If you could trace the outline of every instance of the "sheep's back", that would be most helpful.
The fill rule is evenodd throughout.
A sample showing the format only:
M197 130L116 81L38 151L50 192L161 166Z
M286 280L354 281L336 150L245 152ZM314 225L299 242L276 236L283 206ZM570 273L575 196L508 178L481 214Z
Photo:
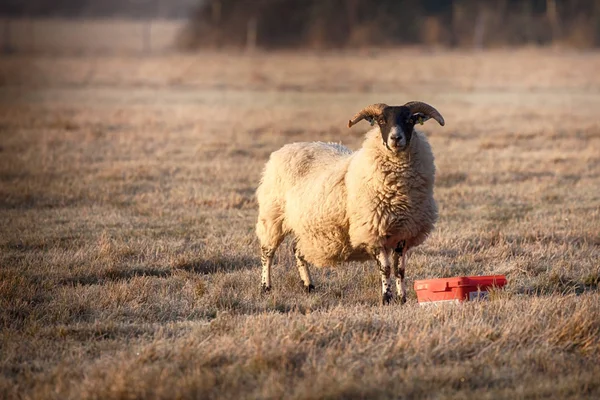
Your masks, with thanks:
M277 189L278 192L283 194L295 186L301 184L310 175L317 174L326 169L333 164L353 153L348 149L340 144L316 142L309 143L295 143L286 145L271 154L270 158L265 167L262 180L257 193L260 202L261 195L265 192Z
M303 253L308 261L318 265L330 264L329 260L337 258L348 246L346 214L346 203L345 176L352 153L348 148L338 144L316 142L314 143L296 143L285 146L272 154L266 166L261 185L257 192L260 207L269 202L276 202L282 215L285 232L294 234L298 240L298 247Z

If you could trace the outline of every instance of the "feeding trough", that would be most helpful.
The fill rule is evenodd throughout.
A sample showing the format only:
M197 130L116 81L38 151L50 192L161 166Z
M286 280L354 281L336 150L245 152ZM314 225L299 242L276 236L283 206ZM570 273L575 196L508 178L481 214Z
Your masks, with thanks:
M470 276L443 278L424 280L415 280L414 286L419 304L423 305L439 303L457 303L465 301L469 301L487 299L490 288L502 288L507 282L505 275L490 275L488 276Z

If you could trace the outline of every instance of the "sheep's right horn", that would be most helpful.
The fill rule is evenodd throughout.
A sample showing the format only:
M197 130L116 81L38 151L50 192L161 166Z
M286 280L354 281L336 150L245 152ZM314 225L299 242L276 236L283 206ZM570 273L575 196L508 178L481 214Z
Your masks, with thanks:
M435 108L428 104L423 102L415 101L405 103L404 107L408 107L413 114L417 113L421 113L428 117L425 120L432 118L438 122L441 126L445 126L445 122L442 116Z
M348 123L349 128L362 120L366 118L371 119L381 115L384 109L388 107L385 103L377 103L368 106L364 108L353 117Z

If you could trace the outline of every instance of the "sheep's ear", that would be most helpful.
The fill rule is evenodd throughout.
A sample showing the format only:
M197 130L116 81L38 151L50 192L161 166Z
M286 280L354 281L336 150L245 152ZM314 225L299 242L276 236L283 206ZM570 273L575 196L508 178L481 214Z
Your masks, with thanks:
M418 112L411 115L411 119L415 125L418 124L423 125L423 123L430 119L431 119L431 117L419 112Z
M353 118L348 121L348 128L350 128L361 120L366 119L373 125L374 117L381 115L388 106L382 103L377 103L366 107L356 114L355 114Z
M403 106L408 107L413 116L418 117L423 115L423 118L416 121L422 123L426 121L431 118L437 121L441 126L445 126L445 122L442 116L435 108L428 104L418 101L410 101Z

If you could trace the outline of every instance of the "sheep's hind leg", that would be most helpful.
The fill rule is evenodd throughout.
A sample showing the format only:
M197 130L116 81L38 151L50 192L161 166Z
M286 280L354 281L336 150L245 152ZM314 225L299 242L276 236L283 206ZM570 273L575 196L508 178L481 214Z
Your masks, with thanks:
M261 287L263 292L267 292L271 290L271 272L273 261L274 255L276 248L265 247L261 247L261 260L262 268L261 283Z
M374 252L374 256L376 260L379 270L381 274L382 288L382 292L381 305L389 304L392 299L392 283L391 276L392 258L393 250L384 248Z
M298 270L306 292L311 293L315 288L312 282L311 276L308 268L308 264L302 255L297 248L295 244L293 249L295 257Z
M405 262L406 254L407 250L405 241L400 241L394 251L394 272L396 283L396 288L398 297L402 305L407 302L406 294L405 267ZM400 268L399 265L399 260L400 256L402 258Z

